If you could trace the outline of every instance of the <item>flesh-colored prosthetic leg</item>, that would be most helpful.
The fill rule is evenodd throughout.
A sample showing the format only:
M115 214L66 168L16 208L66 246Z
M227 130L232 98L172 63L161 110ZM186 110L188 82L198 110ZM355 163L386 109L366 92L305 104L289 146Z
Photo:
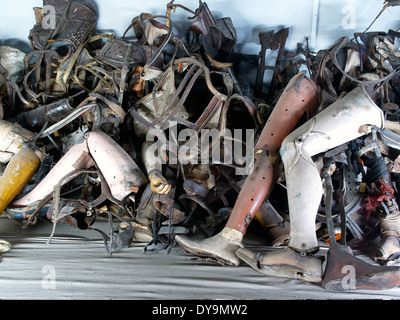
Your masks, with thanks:
M10 207L29 207L34 206L47 196L52 193L55 186L64 176L78 169L82 169L86 167L86 165L90 166L94 164L94 163L88 154L86 139L83 143L75 145L65 154L35 188L24 196L12 202ZM73 178L72 175L69 180L65 180L64 184ZM83 161L85 154L88 157Z
M202 240L195 240L180 235L175 237L178 243L187 251L195 255L214 258L223 264L239 266L240 261L235 252L242 244L243 237L250 223L255 216L266 199L274 182L274 166L279 155L279 149L283 140L294 128L304 114L311 116L319 104L319 95L317 87L311 80L300 73L291 79L274 108L255 146L254 168L247 178L239 194L233 209L225 227L218 235Z
M145 183L147 179L133 160L116 142L105 133L95 131L89 133L89 136L82 143L72 146L68 151L56 164L39 184L30 192L24 196L12 202L11 205L14 208L29 207L34 207L43 199L52 193L56 185L62 180L62 185L73 179L80 174L77 170L90 168L96 164L103 175L110 189L111 194L116 200L121 201L132 192L136 192L139 187ZM67 175L69 177L64 179Z
M315 221L317 212L323 193L321 177L311 157L319 153L327 151L335 147L350 141L367 133L366 129L369 125L383 127L383 113L370 98L363 87L358 87L332 104L289 135L283 142L280 151L285 170L291 228L290 233L290 238L287 249L277 250L261 257L245 249L238 249L237 255L255 269L266 274L285 277L296 278L308 281L317 282L322 281L322 261L309 254L318 250L318 243L315 230Z

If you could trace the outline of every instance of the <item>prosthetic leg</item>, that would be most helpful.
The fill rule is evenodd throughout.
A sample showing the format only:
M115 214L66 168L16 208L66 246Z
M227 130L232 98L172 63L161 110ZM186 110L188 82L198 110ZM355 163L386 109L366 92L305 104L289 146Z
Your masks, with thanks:
M21 191L29 181L37 170L42 159L42 154L38 151L33 150L29 145L29 141L35 137L33 133L24 129L19 125L4 120L0 120L0 156L1 162L8 163L3 173L0 177L0 215L5 209ZM0 240L0 253L10 250L11 244L4 240Z
M176 241L187 251L195 255L214 258L224 264L237 266L240 262L235 252L242 244L242 240L248 226L259 210L269 193L274 181L274 166L279 156L279 149L283 140L294 128L304 114L311 116L319 104L319 95L317 87L311 80L300 73L291 79L274 108L255 146L254 168L247 178L240 192L226 225L219 234L203 240L193 240L181 235L175 237Z
M322 278L322 262L313 255L319 248L315 230L315 219L323 193L322 184L320 174L311 157L318 154L350 141L367 133L369 125L383 127L384 120L382 111L372 100L361 85L332 104L289 135L283 142L280 151L285 170L290 220L291 226L289 243L286 249L280 250L261 256L243 248L237 249L237 255L255 269L265 274L300 279L313 282L320 282Z
M28 146L23 146L12 158L8 163L5 170L0 178L0 215L4 210L19 193L32 177L40 165L40 159L32 149ZM4 240L0 240L0 254L10 250L11 244Z
M57 163L46 176L34 189L24 196L12 202L10 206L14 208L29 207L34 207L43 199L52 193L55 187L61 180L63 185L80 174L78 170L90 168L96 164L107 182L110 189L111 196L118 201L121 201L132 192L136 192L139 187L148 181L140 169L128 154L111 138L105 133L98 131L94 131L89 133L88 137L82 143L74 145L67 152ZM68 179L64 179L67 175Z

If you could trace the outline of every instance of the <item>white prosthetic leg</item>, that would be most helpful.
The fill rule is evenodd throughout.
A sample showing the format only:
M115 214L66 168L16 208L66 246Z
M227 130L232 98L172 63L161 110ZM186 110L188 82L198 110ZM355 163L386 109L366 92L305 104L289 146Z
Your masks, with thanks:
M319 205L323 194L322 181L318 170L311 157L331 149L368 133L369 126L383 127L384 120L382 111L369 96L364 88L360 86L332 104L287 136L283 142L280 151L285 170L290 220L290 238L287 249L275 251L265 255L255 254L244 248L237 249L236 255L257 270L266 274L278 276L303 279L307 281L318 282L322 281L322 262L318 259L309 254L318 251L318 241L316 236L315 221Z

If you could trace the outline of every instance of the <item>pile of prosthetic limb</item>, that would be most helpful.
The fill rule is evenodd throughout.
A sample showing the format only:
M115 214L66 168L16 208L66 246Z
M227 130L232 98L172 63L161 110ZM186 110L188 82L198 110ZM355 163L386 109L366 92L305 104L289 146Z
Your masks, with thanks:
M329 48L315 53L299 44L296 53L284 50L290 29L260 32L260 54L255 58L258 65L253 84L244 91L238 65L252 57L235 53L236 32L231 18L215 19L206 3L199 1L199 8L189 8L171 1L161 15L141 14L133 19L122 36L96 33L97 13L89 2L44 0L42 8L34 8L36 22L29 34L31 49L28 53L10 46L0 46L0 84L1 88L0 123L0 159L3 169L0 186L0 213L20 222L22 228L31 228L40 218L53 224L52 238L58 223L67 223L82 230L96 230L103 236L106 252L110 255L136 242L145 242L145 251L169 250L178 244L191 254L234 267L244 263L264 274L321 283L326 290L387 289L400 285L400 268L394 265L400 256L400 221L398 184L400 169L399 79L400 69L399 33L395 31L355 33L353 40L343 36ZM244 236L250 227L265 237L265 247L275 247L271 252L253 252L245 246ZM354 255L354 248L372 247L371 259L378 263L368 263ZM174 33L174 25L187 23L186 38L180 39ZM95 227L97 219L108 219L110 230L105 232ZM175 10L187 12L188 21L174 21ZM51 28L43 8L49 6L54 9ZM266 60L268 50L278 51L274 63ZM12 249L8 241L1 241L1 253ZM273 70L269 84L264 82L266 69ZM251 138L229 134L235 132L252 132Z

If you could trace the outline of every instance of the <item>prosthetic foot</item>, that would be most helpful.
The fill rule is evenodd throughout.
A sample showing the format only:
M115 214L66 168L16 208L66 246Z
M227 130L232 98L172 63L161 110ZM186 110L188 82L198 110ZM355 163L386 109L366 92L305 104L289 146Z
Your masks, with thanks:
M254 253L247 249L243 248L239 248L236 252L236 255L250 266L256 270L267 275L291 278L312 282L321 282L322 278L322 264L320 259L311 255L302 255L290 248L286 248L282 250L277 250L267 254L266 256L259 253Z
M381 235L381 240L379 245L375 252L375 256L374 258L378 263L385 264L390 261L397 260L400 256L400 243L399 239L400 217L400 213L397 209L397 212L386 215L380 217Z
M3 253L4 253L10 250L11 249L11 245L8 241L0 239L0 254Z
M392 266L380 266L372 265L354 256L350 248L342 246L338 246L329 249L328 254L326 267L322 284L324 288L330 291L369 290L385 290L393 288L400 284L400 268Z
M235 253L238 248L243 247L242 243L241 243L243 235L239 231L225 227L220 233L208 238L200 240L193 240L183 236L175 235L175 240L187 251L197 256L204 257L208 257L214 259L222 265L229 265L238 266L240 262L239 258L237 257Z

